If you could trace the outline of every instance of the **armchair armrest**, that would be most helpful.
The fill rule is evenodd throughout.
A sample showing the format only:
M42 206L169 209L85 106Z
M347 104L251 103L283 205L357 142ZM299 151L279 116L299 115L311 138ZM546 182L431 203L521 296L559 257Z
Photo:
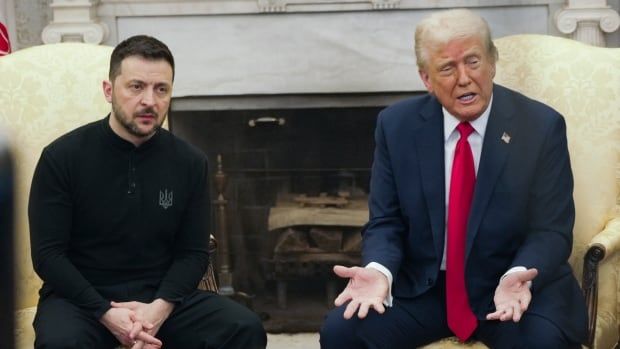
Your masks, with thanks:
M217 293L218 289L217 283L214 272L213 262L214 258L212 258L213 254L217 251L217 241L213 235L210 235L209 246L210 262L207 270L200 281L198 287L198 289L211 291Z
M593 248L600 249L602 252L601 261L608 257L616 252L620 251L620 217L616 217L609 221L603 231L594 236L590 243L588 245L588 252Z
M582 287L587 306L589 319L588 328L588 339L587 346L591 347L595 337L595 333L598 302L598 266L604 259L620 250L620 218L617 217L608 222L605 228L592 239L588 246L584 259L582 283Z

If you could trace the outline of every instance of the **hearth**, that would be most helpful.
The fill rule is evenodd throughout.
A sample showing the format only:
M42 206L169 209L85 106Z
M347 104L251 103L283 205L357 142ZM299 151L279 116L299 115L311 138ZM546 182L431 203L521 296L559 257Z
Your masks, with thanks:
M217 170L216 159L221 156L221 169L227 176L225 192L229 242L228 249L234 289L255 296L252 302L254 309L264 315L266 328L273 332L313 331L318 329L325 314L333 304L333 300L344 284L334 276L332 269L334 264L355 265L360 264L361 228L368 218L367 197L374 144L373 135L377 115L383 105L360 107L321 107L309 108L173 111L170 118L171 131L205 151L210 159L212 178ZM212 197L217 203L219 189L212 185Z

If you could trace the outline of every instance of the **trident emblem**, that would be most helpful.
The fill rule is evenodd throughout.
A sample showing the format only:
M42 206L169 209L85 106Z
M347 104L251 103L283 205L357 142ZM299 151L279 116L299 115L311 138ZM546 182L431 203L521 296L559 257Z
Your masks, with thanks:
M162 192L160 189L159 196L159 205L165 209L166 209L172 206L173 202L173 191L168 192L168 190L167 189Z

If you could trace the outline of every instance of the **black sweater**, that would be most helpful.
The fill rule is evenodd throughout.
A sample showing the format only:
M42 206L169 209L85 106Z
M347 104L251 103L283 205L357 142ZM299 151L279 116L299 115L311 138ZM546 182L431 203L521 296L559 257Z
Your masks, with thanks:
M29 213L32 258L35 270L44 282L40 297L54 293L93 313L98 319L111 307L101 291L112 287L143 282L155 285L154 297L177 303L195 289L208 264L208 220L210 216L210 206L207 188L207 162L204 154L165 130L160 130L150 139L138 147L117 136L108 125L108 118L85 125L59 138L44 149L35 171L30 194Z

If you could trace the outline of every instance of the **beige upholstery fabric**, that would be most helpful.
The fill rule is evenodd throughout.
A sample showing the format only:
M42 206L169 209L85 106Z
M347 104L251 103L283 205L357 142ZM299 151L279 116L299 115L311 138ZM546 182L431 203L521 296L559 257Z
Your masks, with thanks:
M574 246L571 261L577 277L581 280L584 254L589 246L598 243L606 247L606 259L600 264L597 326L594 348L612 348L618 340L619 289L618 274L620 270L620 225L617 207L620 181L618 181L620 138L620 49L600 48L590 46L571 40L554 37L535 35L521 35L496 40L500 56L496 81L550 105L566 117L570 156L575 180L574 196L576 207L576 219L574 231Z
M16 254L17 276L17 307L21 308L35 305L38 298L37 293L41 282L32 269L29 244L29 231L27 219L27 204L30 185L34 169L44 146L64 133L82 124L101 118L110 108L103 95L102 89L98 88L107 76L108 62L111 51L110 47L79 44L59 44L35 47L16 52L0 59L0 106L0 127L6 127L16 154L16 216L17 247Z
M0 75L2 79L0 86L0 127L6 127L15 149L17 189L16 195L17 215L16 219L17 241L17 281L18 307L33 306L36 302L40 281L32 269L30 254L27 212L28 195L33 172L43 147L62 134L82 124L102 117L110 108L104 98L101 88L97 88L107 76L108 63L111 47L77 44L57 44L59 45L40 46L16 52L0 59Z
M32 320L36 303L41 282L33 270L30 256L29 233L27 218L27 203L32 176L43 147L59 136L81 125L102 118L111 108L104 98L101 86L107 75L111 47L72 43L65 43L28 48L0 58L0 127L7 129L15 153L16 163L16 264L17 308L22 310L17 311L17 348L32 348L33 339Z
M16 312L15 323L16 327L15 340L15 349L32 349L34 344L34 330L32 324L36 312L36 308L35 306L21 309Z
M599 289L596 334L593 349L611 349L618 342L620 293L618 275L620 271L620 220L617 208L619 189L620 107L620 49L598 48L567 39L540 35L515 35L495 40L500 56L497 66L496 82L550 105L566 117L570 153L575 181L576 222L574 232L574 247L571 260L577 278L581 281L584 255L588 247L598 243L605 246L607 254L599 269ZM452 348L467 347L446 340L423 348Z

